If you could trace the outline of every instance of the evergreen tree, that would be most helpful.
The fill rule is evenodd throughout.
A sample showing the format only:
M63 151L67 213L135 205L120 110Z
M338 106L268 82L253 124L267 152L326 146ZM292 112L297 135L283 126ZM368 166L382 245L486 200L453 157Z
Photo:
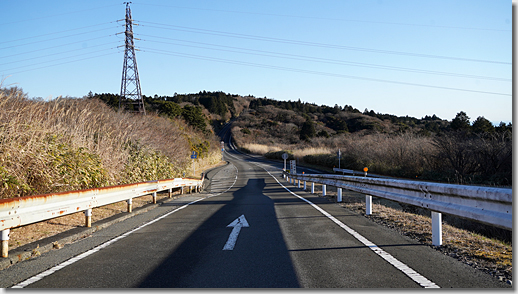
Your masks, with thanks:
M494 131L494 128L492 124L486 119L482 116L479 116L473 123L472 128L475 133L490 133Z
M470 128L470 119L465 112L461 111L456 116L452 121L450 125L451 129L454 130L469 130Z
M316 133L315 126L314 128L314 123L310 120L306 120L303 124L300 133L300 139L303 140L307 141L314 137L315 137Z

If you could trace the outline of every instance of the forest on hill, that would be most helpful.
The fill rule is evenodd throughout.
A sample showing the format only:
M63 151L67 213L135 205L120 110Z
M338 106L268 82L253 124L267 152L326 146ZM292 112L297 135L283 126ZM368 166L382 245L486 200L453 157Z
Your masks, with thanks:
M285 152L300 162L330 168L339 167L337 151L341 151L340 168L362 170L365 166L373 173L399 177L463 184L478 184L512 186L512 124L501 123L495 127L484 117L478 117L472 122L467 114L461 110L451 121L432 115L418 119L413 117L382 114L366 109L362 112L349 105L334 107L304 103L300 101L280 101L264 98L251 100L248 112L243 114L234 122L232 132L235 142L245 151L261 154L269 158L281 159L281 154Z
M340 168L360 170L367 166L370 172L385 175L450 183L512 186L512 124L500 123L497 127L481 116L472 121L466 112L460 111L450 120L440 118L433 114L419 119L414 117L385 114L366 109L362 112L350 105L327 106L298 101L284 101L216 92L202 92L191 94L175 94L171 96L143 96L147 111L162 116L184 120L187 124L208 135L213 134L226 122L233 118L232 136L235 142L243 151L260 154L273 159L280 159L281 154L286 152L300 163L332 168L340 166L336 151L341 150ZM114 108L118 108L119 95L113 94L90 94L90 98L98 98Z

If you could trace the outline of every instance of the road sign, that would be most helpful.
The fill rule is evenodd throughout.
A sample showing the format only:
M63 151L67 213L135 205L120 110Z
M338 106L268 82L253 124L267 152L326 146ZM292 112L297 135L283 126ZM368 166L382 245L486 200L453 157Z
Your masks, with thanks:
M284 169L282 170L286 171L286 160L288 159L288 155L287 153L284 153L283 152L282 157L284 161Z
M191 159L197 159L197 152L195 151L193 151L191 155Z
M296 174L296 160L290 160L290 174Z

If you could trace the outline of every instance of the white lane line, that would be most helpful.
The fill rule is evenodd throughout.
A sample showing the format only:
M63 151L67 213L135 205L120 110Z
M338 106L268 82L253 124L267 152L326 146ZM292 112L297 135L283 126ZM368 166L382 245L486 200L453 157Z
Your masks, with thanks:
M250 162L262 168L273 178L277 181L277 183L290 193L295 196L304 201L323 214L358 240L386 261L402 272L422 287L427 288L441 288L439 286L400 261L355 231L315 204L301 196L297 195L284 185L264 167L260 164ZM229 155L237 159L237 157L227 153Z
M40 280L47 276L52 274L61 269L105 248L114 243L145 227L158 221L197 202L213 197L218 196L230 190L235 184L237 180L238 169L233 165L236 170L236 175L233 184L226 190L220 193L212 195L210 193L208 196L195 200L176 209L162 216L155 219L121 235L102 244L97 246L90 250L72 258L67 260L60 264L51 268L20 283L10 288L23 288Z
M350 234L363 244L368 247L378 255L385 260L402 272L422 287L427 288L441 288L439 286L418 273L405 264L398 260L390 254L385 251L355 231L315 204L308 200L303 197L296 194L279 182L279 180L263 167L264 170L273 178L277 181L277 183L293 195L306 202L331 220Z

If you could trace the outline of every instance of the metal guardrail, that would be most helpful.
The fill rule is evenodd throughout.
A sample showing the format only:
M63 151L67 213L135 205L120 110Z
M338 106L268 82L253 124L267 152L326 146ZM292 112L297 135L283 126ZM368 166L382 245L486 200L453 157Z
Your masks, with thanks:
M325 186L329 185L339 188L337 201L341 201L341 188L361 193L366 195L366 211L368 215L372 212L372 196L382 198L423 208L432 211L432 221L433 241L434 245L442 245L441 213L444 213L501 228L512 230L512 188L498 188L447 184L406 180L373 178L341 175L295 174L291 175L286 173L286 177L300 181L304 181L304 187L306 187L306 181L313 183L319 183L323 185L323 193L325 193ZM314 193L314 187L311 192Z
M185 187L189 187L189 192L194 188L196 192L200 190L203 184L203 174L201 179L179 178L165 180L151 181L139 183L115 186L74 191L22 197L7 199L0 199L0 238L1 242L0 249L1 257L8 257L8 244L10 229L82 211L85 213L85 227L91 227L91 221L92 209L98 207L122 201L127 201L128 205L128 212L132 212L132 199L138 197L153 194L153 203L156 203L156 193L165 190L169 190L169 197L171 197L173 189L180 188L182 194Z
M367 173L363 171L358 171L347 169L333 168L333 171L336 173L349 174L355 176L365 176ZM368 173L367 177L382 178L392 179L395 177L386 176L370 173Z

